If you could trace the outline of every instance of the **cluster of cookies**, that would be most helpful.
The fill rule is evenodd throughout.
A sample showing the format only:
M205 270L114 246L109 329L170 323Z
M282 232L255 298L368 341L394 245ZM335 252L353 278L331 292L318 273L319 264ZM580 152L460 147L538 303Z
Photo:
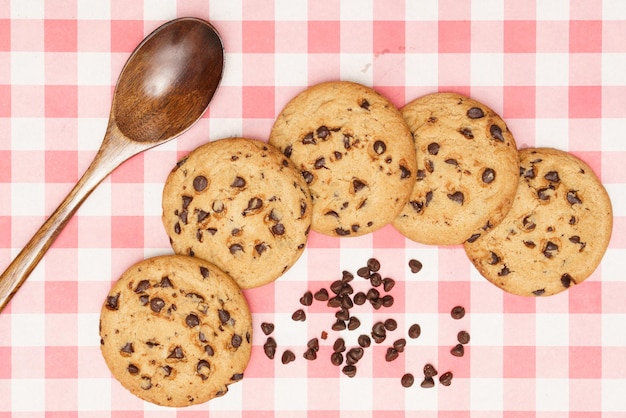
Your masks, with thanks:
M198 147L177 163L166 180L163 193L163 224L176 255L151 258L131 267L112 288L102 308L100 336L103 355L114 376L129 390L141 398L161 405L182 406L203 402L225 393L229 384L240 380L250 357L252 336L250 310L241 290L266 285L284 274L302 255L310 230L336 237L353 237L371 233L390 224L410 240L429 245L463 245L470 260L488 280L509 292L521 295L552 295L582 281L594 271L609 243L612 215L609 197L590 167L572 155L555 149L517 149L515 140L502 119L484 104L458 94L437 93L418 98L399 110L377 91L356 83L336 81L314 85L292 99L277 117L267 142L245 138L224 138Z

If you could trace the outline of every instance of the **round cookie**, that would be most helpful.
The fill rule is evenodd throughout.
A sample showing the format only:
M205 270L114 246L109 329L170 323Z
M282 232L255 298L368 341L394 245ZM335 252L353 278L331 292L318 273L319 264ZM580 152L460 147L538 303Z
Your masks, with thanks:
M187 256L170 255L151 258L140 262L128 269L113 286L102 306L100 322L101 352L111 373L130 392L142 399L159 405L177 407L201 403L226 393L229 385L242 379L251 354L252 320L247 302L237 284L228 276L211 263Z
M398 110L385 98L369 87L347 81L333 81L312 86L299 94L288 103L277 118L271 132L269 143L277 147L294 162L309 186L313 200L312 229L325 235L342 237L363 235L374 231L390 223L406 203L415 179L415 153L412 138L406 124Z
M294 165L274 147L261 141L244 138L227 138L208 143L195 149L179 162L169 175L164 186L162 203L163 211L162 220L174 251L179 254L191 255L211 261L228 274L243 288L257 287L275 280L292 266L304 251L311 222L312 206L308 186Z
M513 206L503 221L497 226L474 241L465 243L464 247L468 256L480 273L492 283L510 293L525 296L546 296L555 294L583 281L595 270L607 249L612 229L612 207L608 194L590 167L572 154L559 150L547 148L528 148L519 151L520 161L519 170L520 182Z
M518 178L517 174L518 160L516 143L503 120L490 108L476 100L453 93L434 93L415 99L400 109L414 136L417 160L417 177L409 200L393 223L394 227L407 238L420 243L434 245L456 245L475 238L500 222L511 206L517 187Z

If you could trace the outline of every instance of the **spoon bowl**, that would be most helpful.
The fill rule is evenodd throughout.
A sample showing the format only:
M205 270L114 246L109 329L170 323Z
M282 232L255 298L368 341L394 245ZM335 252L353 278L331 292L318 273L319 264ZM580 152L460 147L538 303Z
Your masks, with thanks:
M177 137L191 127L205 112L221 80L224 62L224 53L221 38L214 27L202 19L188 17L172 20L162 25L145 38L132 53L122 70L117 82L112 102L109 120L103 141L92 163L68 195L4 271L0 277L0 312L4 309L73 215L90 193L116 168L130 157Z

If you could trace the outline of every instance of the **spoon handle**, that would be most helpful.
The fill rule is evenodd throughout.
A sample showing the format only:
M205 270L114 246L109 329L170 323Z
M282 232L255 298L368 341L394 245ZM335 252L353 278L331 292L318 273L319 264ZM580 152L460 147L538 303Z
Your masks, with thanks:
M116 129L109 129L101 147L92 163L78 182L63 201L44 223L2 274L0 278L0 312L4 309L63 229L80 206L101 181L105 179L116 167L127 159L141 151L141 144L132 147L133 141L129 141ZM125 143L120 146L120 142Z

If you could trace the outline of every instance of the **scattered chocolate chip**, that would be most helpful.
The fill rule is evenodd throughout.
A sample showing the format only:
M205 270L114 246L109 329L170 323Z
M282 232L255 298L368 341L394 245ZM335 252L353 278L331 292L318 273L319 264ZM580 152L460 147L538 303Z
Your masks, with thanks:
M378 259L374 258L369 258L366 264L368 269L372 272L377 272L380 270L381 266L381 265Z
M398 351L394 348L392 347L388 347L385 355L385 359L388 363L389 362L393 361L399 357L399 355Z
M419 324L412 324L409 328L408 332L408 336L413 339L414 339L418 338L421 334L421 328Z
M387 292L391 291L392 290L396 283L394 279L390 278L384 278L382 282L383 286L383 289Z
M311 306L313 302L313 296L312 292L308 291L306 291L302 297L300 299L300 303L304 306Z
M272 323L265 322L261 323L261 329L264 334L267 335L271 334L274 330L275 329L275 325Z
M358 337L357 342L360 347L366 348L371 346L371 340L369 336L364 334L362 334Z
M574 281L572 277L572 276L567 273L566 273L562 275L560 280L564 288L569 288L570 286Z
M352 378L356 376L357 369L356 366L352 365L347 365L342 368L342 371L347 377Z
M346 329L346 325L345 322L340 319L337 319L333 325L331 326L332 330L337 331L341 331Z
M470 340L470 334L466 331L459 331L457 335L457 340L462 344L468 344Z
M346 350L345 341L343 338L337 338L333 345L333 351L336 352L342 352Z
M426 377L433 377L437 375L438 373L436 369L432 364L429 363L425 365L423 369L424 375Z
M402 338L395 340L392 347L399 353L401 353L403 352L405 348L407 343L406 339Z
M463 318L465 315L465 308L461 306L455 306L451 311L451 315L453 319L458 319L456 320Z
M430 388L434 387L434 379L431 377L425 377L423 381L421 382L420 386L423 388Z
M208 185L208 181L206 177L204 176L196 176L193 181L193 187L195 191L200 192L204 190Z
M286 364L285 365L294 361L295 361L296 357L294 353L290 350L285 350L282 355L281 360L282 364Z
M467 112L467 116L471 119L478 119L484 117L484 113L482 109L478 107L471 107Z
M329 299L329 295L327 290L323 288L321 289L320 289L313 295L315 300L322 301L326 301Z
M335 229L335 233L339 236L346 236L350 235L351 232L350 231L343 228L341 227L339 227Z
M355 364L363 357L364 353L364 351L362 347L354 347L349 350L346 354L346 364L351 365Z
M355 317L350 317L347 325L348 330L355 330L360 327L361 323L359 319Z
M452 373L448 371L442 374L439 379L440 383L444 386L450 386L452 381L453 375Z
M353 300L354 304L359 306L364 304L367 300L367 298L366 294L360 291L354 295Z
M545 293L545 289L538 289L532 292L535 296L539 296L544 294Z
M419 261L415 259L411 259L408 264L410 269L412 273L418 273L422 268L422 263Z
M305 359L311 361L317 359L317 355L316 351L310 348L309 348L304 352L303 356Z
M414 376L410 373L405 373L401 378L401 385L406 388L407 388L411 387L414 383Z
M454 356L458 357L462 357L464 354L464 346L461 344L457 344L451 349L450 353Z
M239 381L243 379L244 375L243 373L236 373L231 376L230 380L234 382Z
M301 309L297 309L292 315L292 320L302 322L306 320L306 313Z
M331 363L336 366L340 366L343 363L344 359L343 354L340 352L333 352L331 355Z

